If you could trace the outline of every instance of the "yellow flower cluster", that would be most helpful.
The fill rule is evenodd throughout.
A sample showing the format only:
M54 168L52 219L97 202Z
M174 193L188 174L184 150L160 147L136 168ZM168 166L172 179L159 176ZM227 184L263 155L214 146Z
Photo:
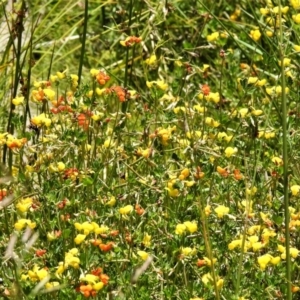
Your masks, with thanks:
M187 232L192 233L196 232L198 229L197 223L194 221L186 221L186 222L178 224L177 225L175 231L176 234L178 235L182 235Z
M90 233L101 234L107 233L109 229L107 226L103 225L98 225L97 223L93 222L86 222L88 221L81 223L75 222L77 223L74 223L75 228L79 231L83 231L83 234L77 234L77 235L74 240L74 241L77 245L80 244L86 239L87 235L92 234Z
M65 253L65 257L64 262L60 262L58 267L57 268L56 273L55 273L57 277L60 277L61 274L70 267L77 269L79 268L80 260L78 257L79 256L79 252L77 248L72 248L72 249Z
M148 88L153 88L151 87L156 86L160 89L164 91L166 91L168 89L168 85L165 81L161 80L156 80L158 81L146 81L146 84Z
M203 283L207 286L207 285L211 285L212 287L213 279L213 278L211 274L209 273L207 273L203 275L202 278L201 277ZM223 279L218 277L217 279L217 283L216 284L218 289L221 289L223 287L224 281Z
M36 222L32 222L31 220L27 219L19 219L14 225L14 226L17 231L21 231L23 229L28 226L29 228L34 229L36 226Z
M219 92L211 92L207 95L204 95L202 92L198 94L198 98L201 100L203 100L203 99L209 102L218 103L220 102L220 96Z
M49 276L49 274L46 268L40 268L36 265L34 265L34 267L26 273L24 273L21 275L21 279L22 281L26 281L28 279L32 282L36 282L41 281L47 277Z
M280 263L281 260L279 256L273 257L273 256L269 254L264 254L266 255L259 256L257 259L257 261L259 265L261 270L265 270L268 264L276 265Z
M172 126L174 127L162 128L158 128L157 131L156 136L158 136L159 137L161 142L163 146L167 146L168 144L168 142L171 138L173 132L176 131L176 126Z
M223 205L220 205L214 209L215 213L216 213L218 218L222 218L229 213L229 208Z
M92 274L85 274L87 275L82 275L80 276L80 280L81 282L85 282L91 285L91 287L93 290L97 291L101 290L104 286L104 284L101 280L100 282L100 277Z
M18 201L18 204L17 202L16 207L18 211L21 215L26 213L30 208L33 202L33 199L29 197L25 198L24 198Z
M45 125L47 127L49 127L50 126L52 121L51 120L45 113L43 113L41 114L36 116L31 119L31 122L38 127L41 127Z

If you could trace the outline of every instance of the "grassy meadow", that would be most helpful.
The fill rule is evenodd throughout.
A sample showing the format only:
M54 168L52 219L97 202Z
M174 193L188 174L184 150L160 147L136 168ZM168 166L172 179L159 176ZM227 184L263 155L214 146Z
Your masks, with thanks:
M300 299L300 151L300 63L300 0L218 0L128 0L33 0L1 1L0 26L0 226L0 298L18 300L79 299L239 300Z

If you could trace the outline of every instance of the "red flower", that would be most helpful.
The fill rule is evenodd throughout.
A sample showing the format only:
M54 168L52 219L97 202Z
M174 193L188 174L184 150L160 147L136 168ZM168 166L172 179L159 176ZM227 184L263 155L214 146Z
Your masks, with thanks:
M37 249L35 253L37 257L41 257L48 251L40 249L38 251Z
M108 252L113 249L114 244L113 242L109 242L106 244L100 244L99 247L103 252Z
M7 190L5 189L1 189L0 192L0 201L4 198L5 198L7 194Z
M100 85L105 85L107 81L108 82L110 79L110 77L108 75L101 71L98 71L100 72L96 75L96 79Z
M210 94L210 88L207 84L203 84L205 85L202 85L201 89L203 94L206 96Z

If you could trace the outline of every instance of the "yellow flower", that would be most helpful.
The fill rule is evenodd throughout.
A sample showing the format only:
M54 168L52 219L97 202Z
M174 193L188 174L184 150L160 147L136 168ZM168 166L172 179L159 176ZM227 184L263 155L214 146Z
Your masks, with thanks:
M146 81L146 84L148 88L151 88L155 82L156 81L153 81L149 82L151 81Z
M155 54L152 54L149 58L145 60L145 62L146 64L151 66L152 65L156 64L157 60L157 58Z
M75 238L74 240L75 244L78 244L76 245L80 244L85 240L86 236L87 235L82 234L78 234Z
M21 213L24 213L28 211L31 206L33 202L33 199L29 197L25 198L24 198L19 201L16 206L17 210Z
M185 223L184 221L184 225L185 225L187 230L191 233L192 233L196 232L198 228L197 227L197 223L195 221L191 222L190 221L186 221Z
M218 217L219 218L223 218L224 216L225 215L229 213L229 208L223 205L218 206L215 210L214 210Z
M208 101L213 101L215 103L219 103L220 99L220 95L217 91L216 93L210 92L210 93L209 95L205 97Z
M271 261L272 257L270 254L266 254L264 255L263 255L257 258L257 260L261 270L265 270L265 269L270 261Z
M222 288L224 284L224 280L223 279L219 279L217 282L217 284L216 284L218 289L221 289Z
M157 80L159 81L156 81L157 86L162 90L164 91L167 90L168 86L169 85L162 80Z
M31 119L31 122L38 127L40 127L44 125L47 127L49 127L51 124L51 119L49 119L45 113L43 113L41 114L36 116Z
M279 166L282 165L283 165L283 160L281 158L277 157L272 157L272 159L271 159L273 163L274 163Z
M16 106L20 105L24 103L24 97L22 96L18 97L17 97L12 100L12 103Z
M254 84L258 81L258 77L249 77L247 83L250 84Z
M51 282L47 282L45 285L45 288L48 289L52 289L58 286L59 286L59 282L55 281Z
M96 77L99 73L99 70L92 68L90 71L90 73L92 77Z
M146 260L149 256L149 254L147 252L143 251L137 251L137 254L144 260Z
M80 279L80 281L84 281L91 284L97 284L95 283L99 281L99 276L98 276L91 274L86 274L85 276L81 276Z
M211 212L211 206L209 205L207 205L204 210L206 216L209 216Z
M46 88L44 89L43 90L44 94L45 94L48 99L48 100L53 101L55 97L55 91L54 91L50 89Z
M213 282L213 279L210 273L207 273L203 275L201 279L204 284L206 285L210 283L211 282Z
M241 239L239 240L234 240L230 243L228 245L228 249L231 250L236 249L234 248L241 247L242 245L242 241Z
M31 221L32 220L24 219L19 219L14 225L15 229L18 231L20 231L27 226L32 229L34 229L36 227L36 223Z
M168 194L170 197L174 197L174 198L179 196L180 192L179 190L175 188L176 189L172 188L166 188L168 192Z
M112 207L116 204L116 200L115 196L111 196L109 200L104 204L107 205L111 207Z
M261 35L260 31L257 29L253 30L250 31L250 36L254 41L258 41L260 39Z
M292 19L293 19L295 23L300 24L300 14L296 14L298 15L292 15Z
M211 34L206 37L206 38L208 42L212 42L218 39L219 37L219 32L215 32Z
M65 72L57 72L56 74L59 79L61 79L65 78L66 74Z
M63 171L65 168L65 164L63 162L59 162L58 161L57 166L58 171Z
M236 148L228 147L225 149L225 156L229 158L230 157L238 152L238 149L235 147Z
M253 236L248 237L248 242L249 240L251 247L254 243L258 242L259 238L259 237L255 235Z
M275 256L277 257L272 257L270 261L271 264L275 265L279 264L281 260L280 256Z
M206 265L210 267L211 265L212 267L212 262L214 265L217 261L216 257L215 259L214 257L212 261L208 258L207 257L203 257L205 262L206 262Z
M288 58L284 58L283 61L283 66L286 67L290 65L291 61L292 60ZM281 61L282 60L278 61L279 66L281 66ZM300 17L300 14L299 15Z
M210 117L206 117L205 122L206 124L212 127L217 127L221 124L220 123L214 120L214 119Z
M181 172L179 177L177 177L181 180L184 180L185 179L189 176L190 172L188 168L184 168Z
M239 110L239 115L240 113L241 118L245 118L247 115L249 111L249 109L247 108L243 108Z
M185 233L186 229L186 225L184 224L179 224L176 226L175 233L178 235L183 235L181 234Z
M146 233L144 236L143 240L142 242L145 247L149 247L151 246L151 242L152 236Z
M251 114L255 116L259 116L263 114L263 111L262 110L258 110L254 109L255 110L252 110Z
M294 9L299 9L300 7L300 0L290 0L290 4L292 5Z
M281 7L281 12L282 14L286 14L288 12L289 8L288 6L284 6L286 7ZM279 6L277 6L272 9L273 13L278 14L279 14Z
M94 230L95 233L98 234L104 234L108 232L109 231L109 227L104 225L99 226L99 225L93 222Z
M206 108L202 106L198 105L194 105L193 108L195 110L200 113L204 113L206 110Z
M292 247L290 249L290 253L291 257L296 258L298 256L299 252L300 251L296 248Z
M293 47L295 51L299 52L300 50L300 45L294 45Z
M182 247L181 250L181 254L185 256L191 256L196 254L196 250L195 248L187 247Z
M293 196L297 196L299 194L300 190L300 185L295 185L291 186L291 191Z
M263 16L267 16L265 15L269 14L269 9L267 8L260 8L260 12Z
M83 230L84 235L88 235L90 233L94 231L94 227L91 223L87 222L85 222L81 224L81 230Z
M127 206L120 208L119 211L121 215L126 215L130 214L133 210L133 206L131 205L127 205Z
M94 111L92 117L91 115L91 119L93 119L94 121L98 121L105 115L103 113L96 111ZM96 92L97 94L97 91Z
M103 282L99 282L97 283L92 286L93 290L99 291L99 290L103 289L104 285L104 283Z
M263 248L264 246L265 245L261 242L257 242L252 244L253 251L257 251Z

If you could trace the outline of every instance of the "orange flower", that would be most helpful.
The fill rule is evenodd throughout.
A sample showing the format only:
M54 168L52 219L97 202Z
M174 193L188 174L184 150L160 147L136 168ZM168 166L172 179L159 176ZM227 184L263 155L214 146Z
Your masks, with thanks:
M204 260L198 259L197 264L198 267L202 267L206 265L206 261Z
M0 201L4 198L5 198L7 194L7 190L5 189L1 189L0 192Z
M106 244L100 244L99 247L103 252L107 252L113 249L114 244L113 242L109 242Z
M99 239L94 239L96 240L92 240L93 247L94 246L98 246L103 242Z
M109 276L108 276L105 274L100 274L99 279L100 277L100 280L104 283L102 284L107 285L109 280Z
M114 237L119 235L119 230L113 230L110 232L110 236Z
M92 291L93 291L92 287L89 283L88 285L81 285L80 287L80 291L84 296L85 297L87 298L91 296L92 295Z
M236 180L240 180L244 177L243 176L240 172L240 170L236 169L234 171L234 177Z
M35 256L41 257L48 251L44 250L39 249L41 250L36 250L35 254L37 255Z
M219 166L217 166L217 171L220 175L224 177L228 177L229 173L226 169L227 168L223 168Z
M205 85L202 85L201 90L204 96L208 96L210 93L210 88L207 84L203 84Z
M100 85L105 85L107 81L108 82L110 79L110 77L108 75L101 71L98 71L100 72L96 75L96 79Z
M75 180L79 174L79 172L77 168L70 168L68 169L67 169L64 171L64 175L63 179L69 179L69 178L73 180Z
M200 179L204 177L205 176L204 172L201 171L201 167L199 166L197 166L196 173L194 176L195 179Z
M131 37L127 37L126 40L122 41L120 41L120 44L125 47L129 47L136 43L140 43L142 40L141 38L133 36L129 36Z
M120 102L124 102L126 101L126 97L127 95L126 91L123 87L119 86L113 86L115 87L108 88L106 89L106 93L110 94L114 92L117 96L118 97Z
M138 204L135 205L135 210L137 214L141 216L142 215L144 214L145 210Z
M88 130L87 129L89 125L89 120L86 116L86 114L82 113L80 114L79 114L77 118L78 122L78 125L84 129L84 130Z
M91 271L91 275L92 274L96 276L100 276L100 275L103 271L104 270L100 267L97 268Z

